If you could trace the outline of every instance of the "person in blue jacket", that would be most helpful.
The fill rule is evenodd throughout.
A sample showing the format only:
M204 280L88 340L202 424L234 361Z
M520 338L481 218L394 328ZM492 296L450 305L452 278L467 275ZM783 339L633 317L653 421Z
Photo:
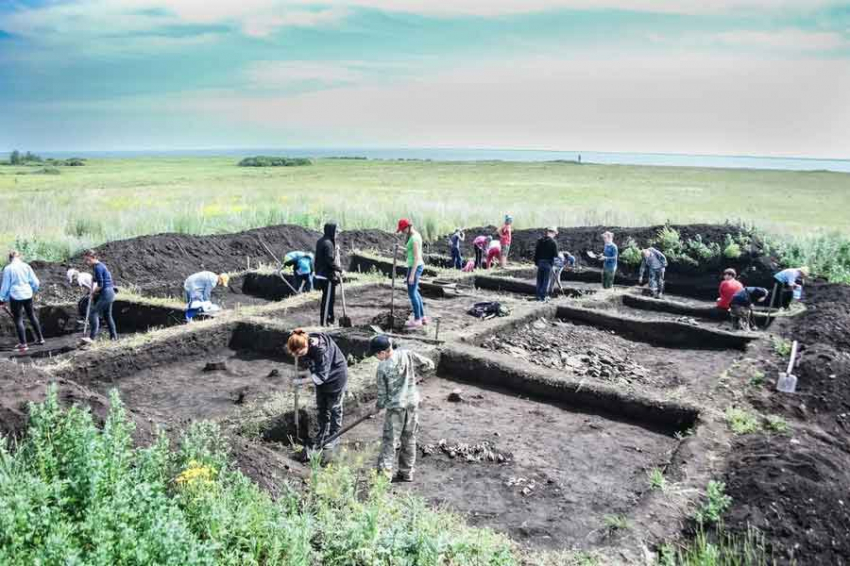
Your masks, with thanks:
M37 345L44 345L44 340L41 327L33 308L33 296L39 289L40 283L32 269L28 264L22 261L20 253L16 250L12 250L8 255L9 263L3 268L2 281L0 288L0 304L5 307L5 303L9 302L18 338L16 349L20 352L28 351L27 338L23 318L25 312L30 322Z
M93 250L87 250L84 254L83 258L86 264L92 268L93 287L92 294L94 302L89 310L89 336L83 338L83 342L90 344L96 339L100 331L100 317L102 316L106 322L111 340L118 340L118 334L112 312L115 295L115 290L112 275L108 269L99 259L97 253Z
M284 258L284 267L292 267L294 275L296 279L298 292L312 292L314 287L313 278L313 254L308 252L300 251L293 251L286 254Z

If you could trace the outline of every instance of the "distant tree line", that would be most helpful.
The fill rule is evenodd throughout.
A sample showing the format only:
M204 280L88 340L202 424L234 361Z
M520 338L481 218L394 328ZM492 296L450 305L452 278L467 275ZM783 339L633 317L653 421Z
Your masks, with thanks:
M13 150L10 154L9 158L6 164L11 165L20 165L47 164L55 166L81 166L85 165L85 159L77 157L73 157L65 159L56 159L50 158L44 159L40 156L28 151L23 154L17 150Z
M246 157L237 164L242 167L287 167L312 165L312 160L305 158L275 157L266 156L256 156L252 157Z

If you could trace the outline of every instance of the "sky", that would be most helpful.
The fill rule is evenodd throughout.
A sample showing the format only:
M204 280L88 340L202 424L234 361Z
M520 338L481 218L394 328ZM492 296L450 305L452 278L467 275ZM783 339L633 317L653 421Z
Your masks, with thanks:
M534 149L850 158L850 0L202 0L0 0L0 150L100 150L323 147L428 147Z

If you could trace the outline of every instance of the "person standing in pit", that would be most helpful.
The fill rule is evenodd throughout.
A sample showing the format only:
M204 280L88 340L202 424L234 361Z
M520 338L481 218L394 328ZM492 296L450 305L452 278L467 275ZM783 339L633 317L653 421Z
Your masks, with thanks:
M495 260L499 260L501 265L502 250L501 246L501 242L492 238L488 238L488 243L486 259L486 268L490 269L492 265Z
M424 305L419 288L419 283L424 270L424 262L422 250L422 238L409 219L404 218L399 220L396 232L405 234L406 240L407 262L407 273L406 277L408 292L413 312L413 319L406 323L406 328L419 328L429 323L429 319L425 316Z
M461 250L461 244L465 239L465 234L461 228L457 228L449 238L453 269L462 269L463 265Z
M313 254L302 251L294 251L286 254L284 258L284 267L292 267L294 276L296 280L298 292L313 292Z
M322 291L320 307L320 326L329 326L334 324L335 318L334 312L335 294L336 288L342 275L342 269L337 259L336 248L337 223L326 223L324 227L324 235L317 242L315 254L315 276L316 284Z
M666 256L660 251L653 247L649 247L642 250L643 259L640 268L638 285L642 285L644 272L648 270L648 279L650 292L654 298L659 298L663 296L665 281L665 271L668 264Z
M767 289L759 287L743 287L734 294L730 301L730 315L733 322L733 326L741 330L749 331L754 329L752 318L752 307L754 302L763 302L768 295Z
M603 289L609 289L613 288L618 264L618 248L614 241L614 233L607 231L602 234L604 246L602 260L603 258L602 285Z
M554 238L557 236L557 228L553 226L547 228L544 236L538 240L535 251L534 262L537 267L536 297L538 301L545 301L548 297L550 286L550 280L552 273L553 265L559 253L557 243Z
M789 268L779 272L774 275L775 282L771 299L771 307L775 306L778 308L787 309L797 294L802 295L802 286L805 278L809 276L809 268L806 266L798 268Z
M404 349L394 349L390 337L379 335L371 339L369 353L379 360L377 371L377 410L386 409L381 449L378 461L378 470L391 479L397 451L398 453L398 473L395 478L398 481L409 482L413 481L416 457L416 435L419 427L418 408L420 398L416 382L415 370L417 366L432 370L435 366L433 361L414 352Z
M500 264L503 269L506 266L511 245L512 239L512 225L513 219L511 215L505 215L504 223L498 232L501 250L500 259Z
M304 378L296 378L293 382L294 386L312 383L316 388L317 421L318 427L313 446L319 449L324 448L327 440L337 434L342 427L344 396L348 378L347 363L344 355L337 345L327 334L321 333L308 334L304 329L296 329L288 338L286 347L289 353L295 357L306 362L306 369L309 375ZM326 448L332 448L337 444L334 440Z
M107 323L110 339L117 340L118 336L115 322L112 314L115 292L113 281L110 271L98 258L97 253L93 250L87 250L84 254L84 261L93 271L93 287L92 292L94 302L89 310L89 336L83 339L83 343L92 344L100 332L100 317L102 316Z
M483 235L478 235L473 241L473 245L475 256L475 269L479 269L483 267L484 252L488 245L488 237Z
M8 256L9 263L4 267L2 274L2 284L0 284L0 306L5 307L5 303L9 302L18 338L17 350L22 353L28 351L27 337L23 319L25 313L30 322L37 345L45 344L41 327L33 307L34 294L39 290L40 282L31 267L21 259L20 253L16 250L11 250Z
M743 288L742 283L736 279L737 274L735 270L731 268L726 268L723 273L723 280L720 284L716 305L719 310L727 312L729 311L732 298L735 294Z

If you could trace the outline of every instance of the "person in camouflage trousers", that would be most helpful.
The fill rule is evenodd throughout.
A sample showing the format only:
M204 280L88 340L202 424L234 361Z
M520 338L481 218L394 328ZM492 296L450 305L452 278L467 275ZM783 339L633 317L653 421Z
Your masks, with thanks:
M377 369L377 406L379 410L386 409L381 451L378 460L378 470L391 478L396 454L399 446L398 474L394 478L398 481L411 482L413 478L416 455L416 434L418 430L418 414L419 394L416 382L415 371L416 367L424 367L430 370L434 370L434 362L414 352L402 349L394 349L388 336L375 336L370 343L370 355L376 356L380 362Z

